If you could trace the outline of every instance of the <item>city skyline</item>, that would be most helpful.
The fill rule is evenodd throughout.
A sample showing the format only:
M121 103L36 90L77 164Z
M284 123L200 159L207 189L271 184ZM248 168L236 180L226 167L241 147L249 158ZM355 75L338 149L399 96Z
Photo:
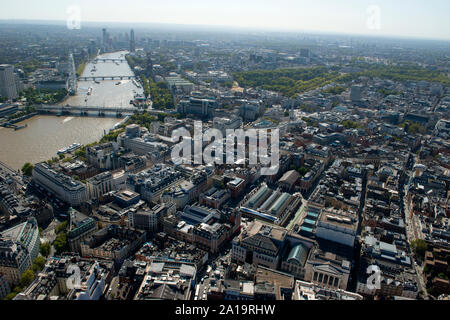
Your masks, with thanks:
M96 301L111 302L142 301L147 309L153 303L170 318L264 316L287 318L293 314L289 307L307 306L316 299L331 303L336 300L379 305L378 311L397 301L450 301L450 213L448 205L450 184L450 44L448 32L447 3L437 0L418 4L416 0L395 3L343 0L339 3L278 0L249 0L242 4L232 0L220 5L200 0L168 0L156 4L154 0L107 1L19 1L0 5L0 305L5 301Z
M252 0L242 3L232 0L225 6L200 0L188 2L175 0L159 3L152 1L133 0L126 7L117 1L109 1L106 7L104 1L90 2L82 0L76 2L64 1L41 1L38 5L35 1L20 0L13 3L0 4L0 20L24 20L65 21L79 16L81 24L91 22L107 23L168 24L240 28L273 31L333 33L378 36L450 40L450 23L445 14L450 11L450 2L437 0L426 3L416 0L411 2L399 1L392 3L382 0L376 2L347 0L338 3L328 0L313 3L289 0L256 2ZM410 21L420 22L411 26ZM134 8L141 8L137 12Z

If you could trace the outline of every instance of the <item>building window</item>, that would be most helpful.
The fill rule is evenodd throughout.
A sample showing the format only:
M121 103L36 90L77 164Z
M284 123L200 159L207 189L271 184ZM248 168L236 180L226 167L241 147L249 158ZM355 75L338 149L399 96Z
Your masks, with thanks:
M335 278L334 283L334 287L338 287L339 283L339 278Z
M331 287L333 285L333 281L334 277L332 276L330 276L329 279L328 283Z

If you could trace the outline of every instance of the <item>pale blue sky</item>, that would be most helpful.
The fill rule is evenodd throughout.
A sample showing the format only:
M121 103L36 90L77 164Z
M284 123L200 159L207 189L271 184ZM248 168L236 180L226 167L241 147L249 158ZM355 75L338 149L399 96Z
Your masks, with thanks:
M19 0L2 1L0 3L0 19L65 20L69 17L66 11L69 6L76 5L81 9L81 21L166 23L247 27L272 30L313 31L359 34L400 36L445 39L450 40L450 0L225 0L221 1L211 0ZM375 5L380 9L379 29L369 28L367 24L374 26L374 15L369 16L368 7Z

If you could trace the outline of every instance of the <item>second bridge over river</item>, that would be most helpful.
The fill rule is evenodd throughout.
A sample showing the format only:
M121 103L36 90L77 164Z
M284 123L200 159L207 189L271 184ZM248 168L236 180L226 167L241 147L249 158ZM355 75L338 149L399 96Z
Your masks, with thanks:
M131 115L139 112L144 110L136 107L107 107L85 106L69 106L47 105L39 105L35 107L36 111L40 113L56 113L60 115L67 114L73 114L88 115L88 113L97 113L100 115L113 114L117 116L127 115Z
M87 76L85 77L80 77L79 76L78 81L90 81L109 80L129 80L136 79L136 76Z

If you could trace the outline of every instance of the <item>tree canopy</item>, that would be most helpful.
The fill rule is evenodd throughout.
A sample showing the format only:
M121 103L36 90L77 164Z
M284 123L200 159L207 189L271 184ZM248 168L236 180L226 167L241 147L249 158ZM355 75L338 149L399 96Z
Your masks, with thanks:
M37 273L42 270L45 266L46 262L46 259L42 256L38 256L33 262L31 269L36 273Z
M26 288L33 282L35 274L34 273L32 269L27 269L22 275L20 281L20 285L22 288Z
M21 170L24 175L27 176L31 177L32 176L32 172L34 167L31 163L25 163L22 168Z
M422 259L424 258L426 250L427 250L427 244L425 240L421 239L417 239L411 242L411 247L415 254Z
M49 242L45 242L40 244L40 252L43 256L48 257L51 251L51 244Z
M57 254L60 254L68 250L67 235L65 232L61 232L57 237L54 242L53 245L55 249Z
M346 75L342 75L338 72L324 67L313 67L309 68L301 68L269 70L258 70L234 73L235 80L242 86L249 87L259 87L263 89L280 92L286 96L293 97L300 93L318 88L334 82L341 82L351 79Z

